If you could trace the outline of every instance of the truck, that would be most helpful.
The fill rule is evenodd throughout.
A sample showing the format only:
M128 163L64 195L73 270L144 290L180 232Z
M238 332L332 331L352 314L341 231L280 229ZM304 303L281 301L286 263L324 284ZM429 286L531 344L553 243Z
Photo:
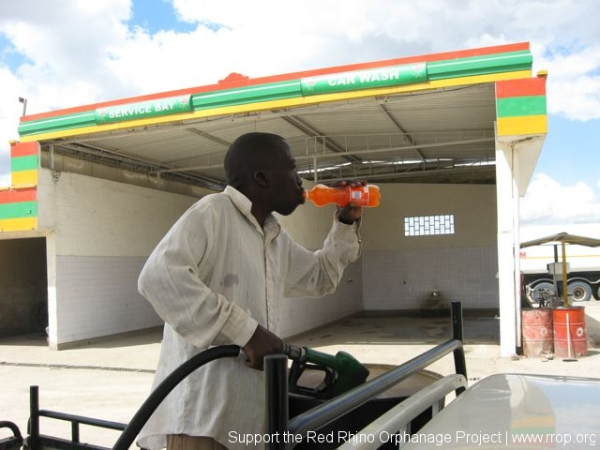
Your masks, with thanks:
M562 245L549 243L541 245L531 246L520 249L520 268L522 276L522 284L525 301L531 305L535 305L544 298L560 296L560 291L562 283ZM569 302L583 302L593 300L600 300L600 247L591 247L569 243L566 247L567 283ZM552 226L522 227L520 237L522 243L557 234L563 232L573 235L586 237L594 239L600 239L600 224L580 224L582 225Z

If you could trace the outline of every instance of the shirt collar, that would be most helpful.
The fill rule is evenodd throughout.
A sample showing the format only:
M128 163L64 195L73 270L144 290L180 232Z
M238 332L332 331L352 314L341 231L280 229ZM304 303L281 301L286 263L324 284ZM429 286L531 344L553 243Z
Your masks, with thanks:
M236 208L256 227L258 231L266 237L275 236L280 232L280 224L273 214L270 214L265 221L263 229L261 228L256 219L251 212L252 202L242 193L233 187L228 185L225 189L224 192L230 199Z

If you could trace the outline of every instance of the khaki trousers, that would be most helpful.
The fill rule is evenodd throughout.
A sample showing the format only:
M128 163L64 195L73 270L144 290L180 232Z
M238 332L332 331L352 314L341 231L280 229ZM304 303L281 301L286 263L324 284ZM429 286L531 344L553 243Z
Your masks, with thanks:
M167 450L227 450L227 448L210 437L206 437L190 436L182 434L178 434L176 435L167 435Z

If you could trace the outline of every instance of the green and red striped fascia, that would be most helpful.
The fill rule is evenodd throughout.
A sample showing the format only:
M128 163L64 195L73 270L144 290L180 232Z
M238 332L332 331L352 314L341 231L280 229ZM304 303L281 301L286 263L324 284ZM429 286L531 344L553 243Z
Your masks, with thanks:
M11 146L11 171L16 172L30 170L37 170L38 166L38 145L35 143L23 143L21 144Z
M36 219L38 214L37 187L14 189L4 190L0 191L0 231L13 231L33 228L29 225L30 219ZM21 227L20 223L28 222L26 226Z
M22 122L49 118L69 114L73 114L97 109L97 108L144 101L190 94L196 94L263 84L278 83L308 77L319 76L342 72L373 69L388 66L458 59L504 53L530 51L529 42L448 52L444 52L426 55L397 58L388 60L347 65L257 78L253 79L237 74L233 74L216 84L133 97L53 111L26 116L22 118Z
M297 98L318 94L307 92L306 82L320 77L344 75L354 76L359 71L373 71L400 68L413 64L417 67L425 66L426 80L430 81L531 69L532 59L528 43L501 46L434 54L344 66L252 79L238 75L232 75L218 84L188 89L131 98L38 114L22 118L19 130L21 136L26 136L98 125L96 114L96 109L150 101L183 95L191 95L192 111L277 100ZM367 89L355 85L353 89Z
M38 205L37 194L39 146L38 142L24 143L11 142L11 189L0 190L0 231L12 231L29 230L37 228Z
M534 78L500 81L496 82L496 110L499 135L520 135L539 134L547 132L546 76L539 76Z

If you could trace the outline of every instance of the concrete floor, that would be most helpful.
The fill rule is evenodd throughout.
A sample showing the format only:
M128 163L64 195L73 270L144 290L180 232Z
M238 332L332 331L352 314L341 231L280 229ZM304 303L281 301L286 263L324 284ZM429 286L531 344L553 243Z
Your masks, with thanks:
M157 329L139 333L105 339L88 346L59 351L50 351L39 337L0 338L0 419L15 422L25 434L29 410L29 385L40 386L40 408L126 423L130 420L149 393L160 347L161 331ZM364 363L397 366L451 337L449 317L371 317L355 316L292 338L288 342L313 347L328 353L344 350ZM539 358L507 358L499 356L499 320L495 317L467 316L464 323L465 350L470 384L493 373L520 373L600 377L600 348L593 343L589 348L589 355L571 363L558 358L550 360ZM82 427L81 434L82 441L108 447L114 444L120 433L91 427ZM600 344L600 302L592 301L586 305L586 324L588 335ZM69 423L43 418L40 432L68 438L70 431ZM429 369L443 375L453 373L453 358L449 355L431 365ZM6 431L0 431L0 439L9 435Z

